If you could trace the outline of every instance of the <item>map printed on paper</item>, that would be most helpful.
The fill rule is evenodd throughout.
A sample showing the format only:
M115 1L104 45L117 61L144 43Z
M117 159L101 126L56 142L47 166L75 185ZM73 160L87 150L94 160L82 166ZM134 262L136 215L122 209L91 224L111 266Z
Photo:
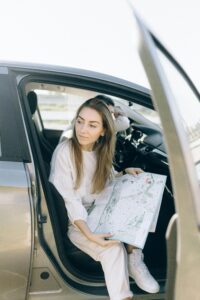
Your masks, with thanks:
M95 221L95 233L111 233L113 234L112 238L135 246L141 248L143 248L149 231L155 231L157 221L159 213L162 198L166 181L166 176L145 172L135 176L131 175L126 175L115 179L113 185L113 189L109 200L106 204L102 205L100 203L94 206L89 216L89 224Z

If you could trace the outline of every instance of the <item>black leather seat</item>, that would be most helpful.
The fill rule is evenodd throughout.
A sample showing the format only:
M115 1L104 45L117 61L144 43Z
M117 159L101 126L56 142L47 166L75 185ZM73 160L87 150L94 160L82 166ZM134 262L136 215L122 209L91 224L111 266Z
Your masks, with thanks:
M64 201L62 197L57 190L53 184L49 182L49 184L54 203L57 216L57 221L60 228L61 242L63 242L65 254L67 259L63 261L63 262L68 269L69 265L70 265L74 272L78 271L76 275L86 279L87 278L93 281L98 281L103 279L103 272L100 263L95 261L89 256L76 247L69 239L67 234L68 224L68 217L67 212Z
M32 117L36 131L38 137L39 143L43 158L45 162L50 163L54 148L49 142L45 136L44 131L44 129L42 121L39 110L38 109L38 102L37 95L34 91L30 91L27 95L28 100L30 109L32 116Z

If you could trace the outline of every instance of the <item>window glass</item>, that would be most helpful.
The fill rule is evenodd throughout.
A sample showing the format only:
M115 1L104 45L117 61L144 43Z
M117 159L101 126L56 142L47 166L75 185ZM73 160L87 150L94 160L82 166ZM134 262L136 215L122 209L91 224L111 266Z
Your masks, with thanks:
M63 86L41 83L30 83L27 88L29 90L33 90L36 92L38 100L38 106L43 125L45 129L52 129L65 130L69 128L72 121L79 106L86 100L96 96L98 92L80 89L67 86ZM160 120L157 112L151 109L145 107L136 103L127 101L123 99L109 95L108 96L112 99L116 106L120 106L127 116L135 122L142 123L151 124L152 122L155 124L160 125Z
M87 99L95 95L91 92L87 92L83 90L66 87L45 85L43 89L34 89L38 97L38 105L44 128L48 129L52 129L65 130L71 123L79 106Z
M120 104L123 108L124 106L128 107L127 111L128 115L132 113L129 112L134 112L139 114L143 117L151 122L152 122L160 127L161 127L161 123L160 118L157 112L157 111L154 110L146 107L142 105L132 102L121 100L123 99L115 98L114 101L115 101L115 105L119 105Z
M188 140L199 180L200 180L200 104L199 100L194 93L184 78L169 60L159 50L159 56L161 60L162 65L164 68L169 84L174 96L174 103L176 104L177 110L179 113L180 122L182 122L185 131L188 138Z

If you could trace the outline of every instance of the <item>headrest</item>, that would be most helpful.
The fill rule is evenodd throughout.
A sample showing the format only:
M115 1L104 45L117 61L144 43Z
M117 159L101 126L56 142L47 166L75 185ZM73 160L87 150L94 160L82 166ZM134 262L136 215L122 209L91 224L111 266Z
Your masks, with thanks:
M33 91L29 91L31 92L28 92L27 96L31 112L32 116L34 114L37 108L37 94Z

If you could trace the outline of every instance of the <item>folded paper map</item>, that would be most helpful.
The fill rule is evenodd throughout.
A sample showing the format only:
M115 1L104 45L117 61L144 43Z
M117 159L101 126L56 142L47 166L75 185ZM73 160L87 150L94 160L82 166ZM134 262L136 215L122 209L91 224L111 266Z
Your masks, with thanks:
M158 217L166 180L166 176L157 174L145 172L135 176L129 174L116 178L112 184L112 191L107 201L96 201L89 211L88 224L92 231L98 233L112 233L113 235L111 239L119 240L128 244L133 245L142 249L144 246L148 233L155 231Z

